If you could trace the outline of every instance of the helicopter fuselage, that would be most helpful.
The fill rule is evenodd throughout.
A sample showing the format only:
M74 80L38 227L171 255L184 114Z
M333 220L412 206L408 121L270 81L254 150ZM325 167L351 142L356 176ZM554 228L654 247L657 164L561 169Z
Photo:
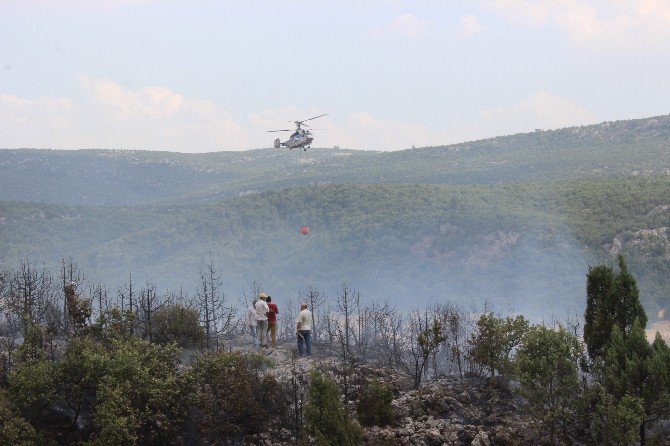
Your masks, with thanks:
M275 147L279 147L282 146L290 148L288 149L299 148L304 148L309 147L314 139L310 132L306 132L302 131L293 134L287 141L283 142L279 142L279 138L275 142Z

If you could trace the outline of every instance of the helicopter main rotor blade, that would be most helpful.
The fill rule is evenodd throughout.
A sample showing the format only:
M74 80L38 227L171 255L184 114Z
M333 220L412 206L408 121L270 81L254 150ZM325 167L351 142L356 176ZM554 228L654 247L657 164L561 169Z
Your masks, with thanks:
M280 130L270 130L265 132L279 132L294 131L290 129L282 129Z
M300 122L302 122L307 121L319 118L325 116L329 115L327 114L321 114L323 115L319 115L311 118L306 119Z
M315 119L325 116L327 116L330 114L323 114L314 117L299 121L286 121L288 122L292 122L296 124L297 125L306 125L304 122Z

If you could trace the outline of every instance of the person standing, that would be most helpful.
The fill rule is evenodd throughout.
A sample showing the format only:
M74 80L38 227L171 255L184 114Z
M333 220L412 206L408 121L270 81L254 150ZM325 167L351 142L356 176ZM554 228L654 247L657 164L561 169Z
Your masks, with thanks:
M296 330L298 345L298 351L300 356L304 356L304 352L311 359L311 335L312 315L311 311L307 309L307 304L303 303L301 306L301 310L296 320Z
M268 321L267 314L269 310L267 303L265 301L268 296L264 293L260 293L259 298L255 305L256 315L257 328L260 345L260 347L268 347L267 343L267 339Z
M258 336L256 314L255 306L256 302L256 298L254 298L250 306L247 311L246 316L247 324L249 328L250 333L252 337L252 343L254 347L258 347Z
M272 303L272 299L269 295L266 300L269 310L267 314L268 322L268 330L270 334L272 348L276 348L277 319L278 309L277 305L274 303Z

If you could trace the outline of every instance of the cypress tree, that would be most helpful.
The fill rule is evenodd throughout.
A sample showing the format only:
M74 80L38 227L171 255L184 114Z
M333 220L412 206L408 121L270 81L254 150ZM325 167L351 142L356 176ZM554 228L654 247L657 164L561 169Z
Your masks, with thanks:
M642 401L644 411L639 426L640 445L646 444L646 424L670 415L670 349L658 333L652 346L648 343L645 332L640 321L636 319L627 338L623 339L623 333L616 324L612 330L611 340L603 358L603 380L606 391L617 399L628 397L636 398Z
M644 330L648 318L639 300L639 290L634 276L629 272L623 256L618 255L619 272L615 274L613 268L605 265L590 267L587 276L587 302L585 314L584 339L589 355L593 359L603 356L611 337L613 326L618 326L624 339L628 336L636 318Z
M619 273L616 277L615 284L613 291L616 305L615 312L615 321L623 331L625 338L629 333L637 319L643 331L646 326L648 319L643 307L639 300L639 291L635 277L629 272L623 256L618 255Z

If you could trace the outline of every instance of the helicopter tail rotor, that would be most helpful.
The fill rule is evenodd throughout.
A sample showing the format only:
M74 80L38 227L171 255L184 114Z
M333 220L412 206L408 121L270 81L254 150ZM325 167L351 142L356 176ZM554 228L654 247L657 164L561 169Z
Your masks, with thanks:
M278 138L274 140L274 147L276 148L280 148L281 142L280 144L280 139Z

